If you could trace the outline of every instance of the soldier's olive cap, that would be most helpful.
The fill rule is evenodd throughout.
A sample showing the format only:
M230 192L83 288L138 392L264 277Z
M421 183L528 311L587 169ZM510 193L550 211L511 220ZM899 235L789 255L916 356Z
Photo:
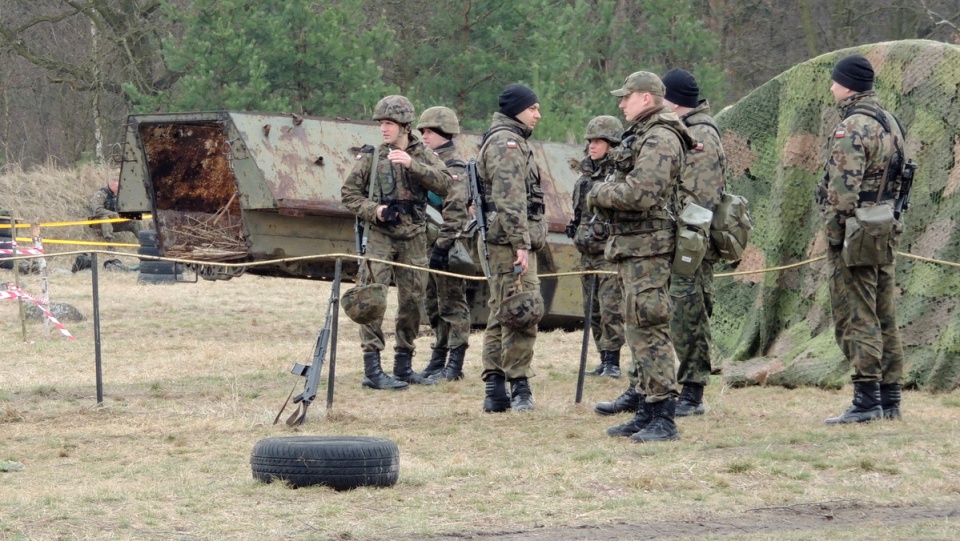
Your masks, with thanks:
M631 74L626 78L622 88L611 91L611 94L618 97L622 97L632 93L649 93L653 95L663 97L665 94L665 89L662 81L659 76L653 73L644 71L640 71Z
M341 305L348 317L355 322L362 325L370 324L383 317L386 309L388 287L383 284L371 284L352 288L344 293L341 299Z

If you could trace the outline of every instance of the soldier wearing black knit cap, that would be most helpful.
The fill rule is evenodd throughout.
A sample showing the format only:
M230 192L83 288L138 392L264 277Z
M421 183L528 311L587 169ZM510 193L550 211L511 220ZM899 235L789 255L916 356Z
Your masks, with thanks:
M856 230L858 211L883 212L885 205L892 208L900 194L900 174L904 157L905 133L893 114L881 108L873 90L874 70L869 61L861 55L849 55L838 61L833 70L830 90L840 110L842 121L830 135L824 175L815 192L819 205L828 247L827 258L830 280L830 293L837 343L854 370L852 380L854 387L852 406L840 415L826 420L827 425L858 423L884 418L899 419L904 354L895 314L896 283L894 254L904 225L890 209L892 234L881 246L882 256L859 259L844 247L855 244L852 232Z
M494 113L490 129L485 133L477 159L477 171L481 181L485 208L476 210L488 216L486 241L491 275L488 281L490 293L490 313L483 341L482 363L486 394L483 409L487 414L510 410L521 411L535 409L528 378L534 376L531 365L537 332L536 325L521 329L502 324L496 316L504 301L520 291L520 282L524 292L539 292L535 252L544 246L546 235L546 223L543 218L544 204L539 171L528 141L540 117L539 101L534 91L522 84L509 84L499 96L499 111ZM511 383L511 393L507 395L506 380ZM520 276L514 273L515 266L521 270Z

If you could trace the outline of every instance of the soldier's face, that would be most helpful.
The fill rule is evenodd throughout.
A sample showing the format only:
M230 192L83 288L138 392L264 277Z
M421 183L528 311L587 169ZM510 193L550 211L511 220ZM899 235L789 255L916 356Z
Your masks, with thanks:
M395 144L399 139L401 128L397 123L389 120L380 120L380 130L383 138L383 142L388 145Z
M422 139L427 146L432 149L436 149L449 141L447 139L441 136L429 128L424 128L422 131Z
M850 90L845 87L834 81L831 85L830 89L836 101L838 102L856 93L854 91Z
M651 107L652 97L650 93L643 93L634 92L622 97L620 102L619 107L624 113L625 119L630 123Z
M108 186L111 191L114 195L118 194L119 185L119 181L117 180L111 180L108 184Z
M598 160L606 156L610 148L610 144L604 139L590 139L588 143L588 155L593 160Z
M537 103L521 112L516 115L516 118L521 122L532 129L534 129L541 116L539 108L540 108L539 103Z

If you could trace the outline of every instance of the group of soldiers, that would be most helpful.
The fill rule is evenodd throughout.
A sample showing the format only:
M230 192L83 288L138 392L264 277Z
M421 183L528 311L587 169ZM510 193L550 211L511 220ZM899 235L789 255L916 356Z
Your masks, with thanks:
M380 390L461 379L470 322L463 279L417 272L416 267L446 270L454 243L474 243L476 222L485 225L484 248L474 254L487 260L490 314L483 340L484 412L534 409L530 383L537 317L510 319L518 312L536 313L539 286L535 253L545 244L546 228L540 173L528 141L541 116L538 96L527 85L509 84L499 96L499 108L481 142L475 168L481 197L471 191L466 163L452 142L460 131L457 115L446 106L426 109L415 126L414 106L403 96L387 96L376 105L373 119L380 122L382 144L358 149L356 164L342 187L342 202L370 226L365 255L410 266L394 266L371 261L362 283L397 284L399 304L393 374L383 372L380 356L385 344L381 316L361 325L365 386ZM726 162L719 131L692 73L674 68L662 77L647 71L632 72L612 95L618 97L627 127L613 116L596 116L586 125L586 148L573 194L574 217L566 229L581 254L582 285L584 308L601 361L592 375L621 378L620 351L625 342L630 347L629 388L615 400L596 404L597 414L635 413L631 421L608 428L607 434L640 442L679 440L675 417L704 414L703 393L711 372L711 335L709 321L713 307L713 268L720 258L710 247L694 273L672 273L677 232L676 214L688 198L712 212L725 192ZM881 182L895 153L902 155L904 133L897 123L877 122L891 115L879 108L872 90L873 70L866 58L856 56L843 58L834 69L832 91L845 117L833 136L819 199L830 247L831 291L838 343L855 370L853 407L828 425L898 417L903 357L893 311L893 262L854 266L840 258L844 226L858 208L887 204L898 197L899 184ZM413 371L412 362L422 302L436 335L431 358L423 372ZM428 239L427 216L431 204L443 216L437 237ZM519 306L509 303L524 294L535 300Z

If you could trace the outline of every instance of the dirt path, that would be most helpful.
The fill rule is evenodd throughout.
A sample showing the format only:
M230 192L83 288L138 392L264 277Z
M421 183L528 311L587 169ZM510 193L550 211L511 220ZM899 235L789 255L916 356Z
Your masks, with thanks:
M550 540L555 541L607 541L688 538L741 534L769 534L784 532L867 526L894 526L935 519L960 518L960 501L945 506L917 507L892 506L880 507L855 499L825 502L803 503L786 506L750 509L738 514L705 517L699 520L671 521L631 524L624 523L607 525L558 528L546 528L524 531L474 532L431 537L429 541L477 540L518 541Z

